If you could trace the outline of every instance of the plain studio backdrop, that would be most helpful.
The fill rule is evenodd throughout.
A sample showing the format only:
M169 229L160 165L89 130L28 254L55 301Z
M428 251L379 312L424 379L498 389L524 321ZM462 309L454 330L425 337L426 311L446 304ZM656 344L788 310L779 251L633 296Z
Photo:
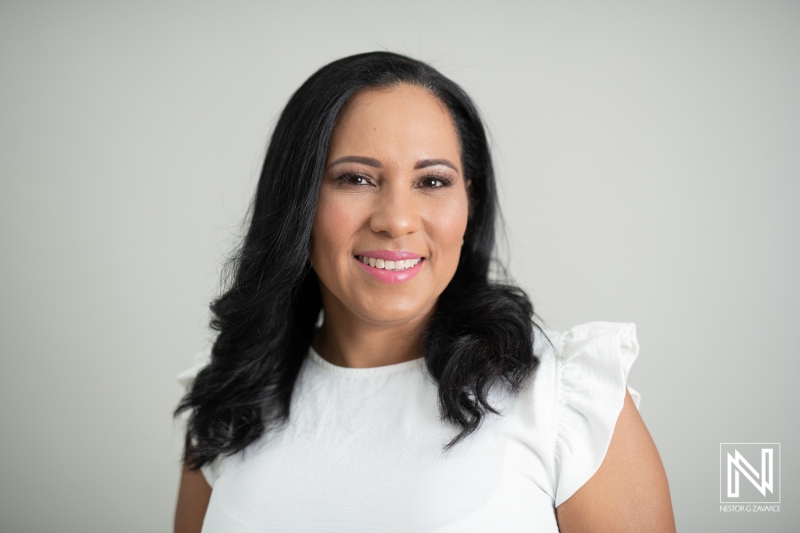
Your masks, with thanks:
M3 2L0 6L0 250L0 529L4 532L170 532L178 484L182 428L170 416L183 391L174 379L210 341L208 302L218 293L221 264L242 233L241 223L256 183L265 146L280 111L298 85L323 64L347 55L381 48L428 61L463 86L479 105L490 131L506 225L510 269L550 328L561 329L590 320L636 322L641 350L628 382L642 393L641 412L659 448L668 475L679 532L787 532L800 525L800 439L798 378L800 337L800 2L427 2ZM779 513L726 513L719 510L721 442L781 442L781 507Z

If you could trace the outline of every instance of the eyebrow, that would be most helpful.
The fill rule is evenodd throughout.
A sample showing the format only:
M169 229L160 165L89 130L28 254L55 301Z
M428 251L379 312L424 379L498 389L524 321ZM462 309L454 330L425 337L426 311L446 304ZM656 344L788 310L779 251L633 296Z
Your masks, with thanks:
M448 160L444 159L427 159L418 161L414 168L414 169L418 169L425 168L431 166L441 165L446 166L458 172L458 170L455 165Z
M337 159L331 163L328 167L329 168L339 164L352 162L353 163L359 163L363 164L377 168L382 168L382 164L376 159L371 158L367 157L357 156L346 156Z
M333 161L328 167L329 168L342 163L359 163L376 168L383 168L383 165L377 159L360 156L344 156ZM457 168L453 163L446 159L425 159L417 162L414 167L415 170L438 165L446 166L458 172Z

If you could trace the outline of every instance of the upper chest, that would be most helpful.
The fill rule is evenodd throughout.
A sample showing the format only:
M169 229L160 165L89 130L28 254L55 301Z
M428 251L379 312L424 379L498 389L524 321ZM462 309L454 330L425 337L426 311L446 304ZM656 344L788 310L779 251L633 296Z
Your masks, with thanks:
M234 515L257 530L325 529L334 524L350 524L350 530L369 524L386 524L382 530L413 531L444 531L457 526L463 531L464 521L478 525L480 517L530 524L532 513L547 521L552 513L552 501L542 486L547 466L518 433L514 399L496 396L493 405L505 407L505 416L488 415L479 429L445 454L443 448L460 430L440 419L436 385L413 371L364 379L324 374L324 370L308 365L301 374L294 392L289 421L282 429L268 433L241 456L230 458L215 485L208 513L210 520Z

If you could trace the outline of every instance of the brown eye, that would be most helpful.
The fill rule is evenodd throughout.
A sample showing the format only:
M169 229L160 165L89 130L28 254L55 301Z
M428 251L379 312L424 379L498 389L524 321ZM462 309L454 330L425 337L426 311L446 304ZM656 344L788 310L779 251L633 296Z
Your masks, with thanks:
M450 185L450 180L445 178L437 177L428 177L423 179L423 184L425 188L438 189L446 187Z
M336 181L343 184L350 185L354 185L359 186L368 184L368 177L362 175L356 174L344 174L337 178Z

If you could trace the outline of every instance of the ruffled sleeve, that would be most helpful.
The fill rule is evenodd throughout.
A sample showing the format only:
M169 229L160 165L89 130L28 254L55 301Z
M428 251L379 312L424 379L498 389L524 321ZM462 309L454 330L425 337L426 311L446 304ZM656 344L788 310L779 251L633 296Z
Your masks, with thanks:
M627 387L638 410L640 397L639 393L627 386L627 375L639 351L635 325L631 323L592 322L574 327L560 335L556 347L557 420L555 454L555 474L557 483L555 501L556 507L565 501L590 479L599 468L607 452L617 419L622 409Z
M182 387L183 386L185 391L188 391L191 387L196 376L210 361L211 355L211 349L207 349L197 353L193 357L193 365L179 373L176 377L176 379Z
M188 392L191 388L195 378L202 369L209 364L211 357L211 348L197 353L193 356L193 365L179 373L175 378L184 389L184 392ZM200 468L209 485L213 487L214 483L221 473L221 457L218 457L214 460ZM187 410L180 414L181 420L185 423L188 419L191 413Z

